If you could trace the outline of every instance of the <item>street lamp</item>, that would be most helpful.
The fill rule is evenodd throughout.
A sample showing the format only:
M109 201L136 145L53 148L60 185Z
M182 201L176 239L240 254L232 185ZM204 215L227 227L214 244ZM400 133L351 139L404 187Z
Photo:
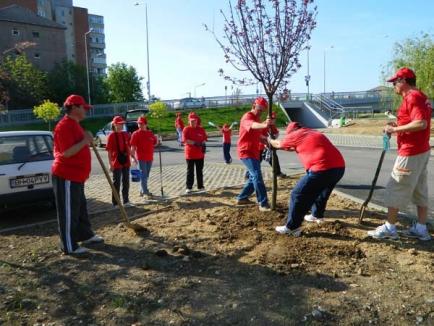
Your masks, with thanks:
M93 32L93 28L91 28L88 32L84 33L85 49L86 65L87 77L87 81L88 103L91 104L90 84L89 65L88 53L87 38L90 33Z
M194 97L196 97L196 92L197 88L201 87L206 85L205 81L204 83L198 85L194 87Z
M307 100L309 100L310 96L310 82L311 78L310 73L310 67L309 56L310 46L308 46L307 49L307 75L305 76L305 80L307 88Z
M151 99L151 93L150 74L150 61L149 46L149 42L148 23L148 16L147 3L145 3L145 11L146 31L146 37L147 57L147 79L148 79L146 84L147 86L148 98L150 102ZM133 5L138 6L142 5L140 4L142 3L137 2Z
M323 75L324 79L323 80L324 84L323 85L323 92L325 96L326 90L326 51L330 49L333 49L334 47L332 44L329 48L325 48L324 51L323 63L324 67L322 68L324 68Z

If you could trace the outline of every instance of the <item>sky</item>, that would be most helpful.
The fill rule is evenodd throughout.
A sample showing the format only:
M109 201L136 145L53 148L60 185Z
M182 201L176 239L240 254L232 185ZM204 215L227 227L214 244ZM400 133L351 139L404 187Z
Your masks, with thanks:
M148 5L150 55L150 77L152 94L163 99L171 99L187 97L189 92L197 97L218 96L225 95L225 86L228 86L228 95L231 91L231 85L218 75L218 68L229 69L229 64L225 63L222 51L210 33L205 31L203 24L214 27L216 34L223 30L223 21L219 10L228 8L227 0L157 0L139 1L140 5L135 7L136 0L74 0L74 5L88 8L90 13L103 15L105 19L106 49L108 64L124 62L135 67L144 80L143 85L144 95L147 77L145 19L145 2ZM422 32L429 33L434 37L434 0L315 0L318 7L317 26L312 35L309 59L311 80L310 91L314 93L322 92L324 87L324 52L326 57L326 92L361 91L373 88L381 84L381 70L393 57L393 47L395 43L417 36ZM292 93L301 93L307 91L304 79L307 71L307 55L305 51L299 56L303 66L291 79L288 87ZM241 87L242 94L254 94L257 86Z

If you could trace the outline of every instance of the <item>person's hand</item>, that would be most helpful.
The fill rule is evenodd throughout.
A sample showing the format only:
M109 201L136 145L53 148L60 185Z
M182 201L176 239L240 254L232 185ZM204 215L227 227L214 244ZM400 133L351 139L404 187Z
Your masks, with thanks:
M396 126L390 125L386 125L385 129L384 130L385 133L391 134L396 133Z
M110 165L110 171L112 171L113 173L114 169L113 165Z
M132 158L133 165L137 165L138 163L137 159L133 157Z
M94 138L91 132L87 131L84 134L84 140L87 144L91 144L94 140Z
M388 126L397 127L398 126L397 123L392 121L393 122L389 122L385 125Z
M273 125L272 119L268 118L263 122L265 123L267 127L269 127Z

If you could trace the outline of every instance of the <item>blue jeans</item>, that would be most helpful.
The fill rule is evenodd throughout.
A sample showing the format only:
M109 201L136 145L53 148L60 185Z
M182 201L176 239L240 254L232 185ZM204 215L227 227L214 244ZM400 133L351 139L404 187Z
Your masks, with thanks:
M143 161L139 160L139 165L141 172L141 177L140 190L141 194L149 194L148 185L148 181L153 161Z
M223 152L225 163L231 163L232 161L231 155L230 152L231 147L231 143L223 143Z
M292 230L296 229L300 227L306 214L311 210L311 214L317 218L323 218L328 199L335 186L343 176L346 168L336 168L318 172L313 172L308 170L306 175L302 178L299 181L291 192L287 222L286 226Z
M248 172L248 179L241 192L237 197L238 200L246 199L255 192L259 205L263 207L268 205L268 201L266 188L263 179L261 171L260 162L259 160L250 158L245 159L240 159L246 167Z
M178 139L177 137L177 140L179 145L183 144L182 143L182 138L183 130L180 128L177 128L176 130Z

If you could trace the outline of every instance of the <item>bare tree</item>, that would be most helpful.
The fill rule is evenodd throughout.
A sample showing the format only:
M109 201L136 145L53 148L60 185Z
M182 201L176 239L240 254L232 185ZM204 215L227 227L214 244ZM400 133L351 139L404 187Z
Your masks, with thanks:
M301 66L298 59L300 52L306 49L312 31L316 25L316 16L317 10L313 0L236 0L235 6L228 0L229 10L227 14L221 9L221 13L224 19L224 35L221 40L213 30L206 29L212 33L223 51L226 62L231 64L237 71L248 72L253 76L249 78L241 78L225 74L224 70L220 68L219 73L227 80L240 85L250 85L258 82L262 84L269 101L268 116L271 116L273 104L273 97L277 91L285 88L290 78ZM272 209L276 208L277 188L277 179L275 162L276 154L273 149L273 178Z

